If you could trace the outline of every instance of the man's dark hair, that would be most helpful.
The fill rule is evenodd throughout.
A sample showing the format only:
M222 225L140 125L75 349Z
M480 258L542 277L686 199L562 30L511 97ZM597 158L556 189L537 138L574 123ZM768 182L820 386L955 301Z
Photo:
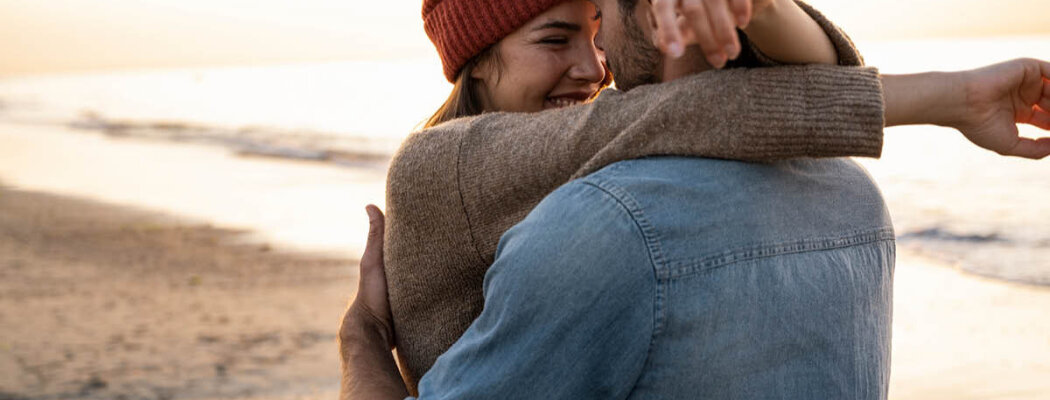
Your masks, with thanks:
M633 15L634 9L638 0L617 0L620 7L621 15L626 16Z

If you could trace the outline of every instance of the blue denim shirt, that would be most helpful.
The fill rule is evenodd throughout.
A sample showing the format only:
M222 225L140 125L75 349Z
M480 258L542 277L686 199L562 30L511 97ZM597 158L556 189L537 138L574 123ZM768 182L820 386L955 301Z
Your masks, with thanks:
M420 399L800 399L886 399L889 380L891 301L895 249L892 225L880 192L863 169L847 159L796 160L765 165L707 159L663 157L620 162L559 188L502 237L497 256L484 281L485 307L480 317L420 381Z

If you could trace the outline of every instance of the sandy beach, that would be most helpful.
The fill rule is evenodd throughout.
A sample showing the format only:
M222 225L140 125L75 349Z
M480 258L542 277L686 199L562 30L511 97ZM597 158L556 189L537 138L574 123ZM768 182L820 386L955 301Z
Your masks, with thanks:
M354 294L356 261L365 233L364 203L381 203L383 172L238 157L217 149L107 137L48 128L0 124L0 307L0 399L294 399L335 398L338 376L335 331L347 300ZM1043 399L1050 387L1050 287L1010 283L972 275L901 249L896 263L891 399Z
M236 244L244 232L200 224L186 224L169 216L68 197L0 188L0 326L0 399L17 399L334 398L338 380L335 329L354 283L354 260L306 256L279 252L264 244Z

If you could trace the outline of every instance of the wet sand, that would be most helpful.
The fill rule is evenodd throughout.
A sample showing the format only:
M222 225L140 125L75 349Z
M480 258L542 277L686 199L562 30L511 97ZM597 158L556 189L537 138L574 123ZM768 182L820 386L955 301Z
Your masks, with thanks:
M280 252L265 244L242 244L238 239L244 232L200 224L189 224L173 217L67 197L0 188L0 327L0 398L27 399L335 398L339 369L335 337L336 327L354 286L356 261Z
M899 250L894 280L893 346L890 399L1048 399L1050 392L1050 287L1014 283L977 276L906 251Z
M355 284L354 268L365 233L364 203L382 200L382 173L240 158L216 149L107 138L64 131L0 125L0 182L9 185L0 191L0 383L0 399L120 398L131 399L220 399L335 398L338 371L334 332ZM1043 399L1050 387L1050 288L1015 284L972 275L901 249L896 264L891 399Z

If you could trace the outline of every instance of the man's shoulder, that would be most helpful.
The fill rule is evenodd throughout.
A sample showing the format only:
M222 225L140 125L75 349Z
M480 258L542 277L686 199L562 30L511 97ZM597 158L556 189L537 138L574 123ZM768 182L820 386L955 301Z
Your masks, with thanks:
M615 293L636 291L639 285L649 285L655 283L650 235L620 198L584 180L575 180L553 191L531 211L526 218L506 232L501 238L496 254L496 260L486 275L486 288L494 281L512 281L523 287L541 287L559 291L572 291L574 296L591 296L592 292Z
M575 238L589 238L587 245L594 246L602 242L607 245L612 241L625 241L636 240L638 236L631 234L623 234L636 230L636 225L629 206L625 205L622 197L598 185L591 179L577 179L563 185L548 195L529 213L527 217L508 232L507 237L526 233L530 235L538 234L559 239ZM615 235L607 234L613 231L620 233Z
M594 186L616 198L628 208L640 225L648 228L667 258L700 258L716 255L733 248L758 248L811 241L849 239L859 236L884 238L892 234L892 225L886 205L878 188L864 169L851 159L803 159L771 163L750 163L725 160L679 157L656 157L616 163L581 179L579 183Z
M859 164L848 158L808 158L761 163L709 158L669 156L662 156L621 161L609 165L581 179L582 182L597 185L615 185L624 187L647 186L656 183L667 185L692 186L701 186L715 182L726 183L741 182L778 181L785 183L796 183L801 180L816 176L835 177L838 183L855 183L862 182L873 184L871 177Z

